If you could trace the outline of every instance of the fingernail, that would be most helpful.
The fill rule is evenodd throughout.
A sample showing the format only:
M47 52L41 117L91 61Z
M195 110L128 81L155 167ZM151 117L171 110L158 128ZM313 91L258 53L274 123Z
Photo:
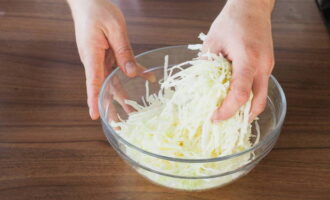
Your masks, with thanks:
M216 116L215 114L216 118L215 116L216 120L220 121L223 120L225 120L226 119L223 113L224 112L218 111L217 112Z
M155 83L156 82L156 78L154 74L153 73L150 77L150 80L148 80L152 83Z
M136 74L136 64L130 61L125 64L125 68L127 75L131 76L135 76Z
M91 109L89 107L89 114L91 118L92 119L93 119L93 115L91 114L93 114Z
M254 121L254 117L252 113L249 113L249 123L252 123Z
M212 119L212 121L215 125L216 124L222 121L223 120L216 119Z
M212 121L213 123L217 123L221 121L219 118L219 115L216 113L214 113L212 117Z
M96 120L98 117L96 113L91 110L93 109L89 109L89 113L92 120Z

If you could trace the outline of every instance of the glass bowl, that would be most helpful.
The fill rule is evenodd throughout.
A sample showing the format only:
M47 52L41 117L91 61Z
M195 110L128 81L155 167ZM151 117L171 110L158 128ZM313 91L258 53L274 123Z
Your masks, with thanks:
M155 183L166 187L183 190L204 190L222 186L234 181L250 172L258 163L262 159L270 152L277 140L286 114L286 99L283 91L280 85L273 75L269 80L267 106L263 113L259 115L260 139L258 143L254 144L255 139L251 139L251 148L235 154L215 158L205 159L186 159L170 157L165 156L146 151L123 139L110 124L110 118L118 116L123 119L127 119L128 116L118 100L113 99L117 89L125 91L128 95L128 99L136 101L142 104L141 97L145 95L145 79L140 77L130 78L126 76L117 67L106 79L103 84L99 97L99 107L102 126L105 134L109 142L119 155L140 174L149 180ZM146 52L136 56L137 61L155 74L158 81L163 77L164 56L169 55L169 67L196 57L197 51L188 50L186 44L181 46L173 46L161 48ZM186 174L184 170L162 170L157 166L165 164L172 168L182 169L201 166L213 166L211 165L221 166L221 172L209 172L207 176L201 176L194 174ZM158 82L149 84L150 94L158 92L159 88ZM252 134L257 135L256 126L255 122L252 127Z

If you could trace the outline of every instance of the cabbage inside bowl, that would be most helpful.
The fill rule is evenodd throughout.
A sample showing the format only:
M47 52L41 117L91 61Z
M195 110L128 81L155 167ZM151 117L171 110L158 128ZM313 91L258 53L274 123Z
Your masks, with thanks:
M243 150L234 154L212 158L204 159L191 159L174 157L170 157L150 152L138 147L139 145L131 143L123 138L115 128L111 126L110 119L117 117L125 120L129 117L120 103L112 98L118 89L125 91L128 95L128 99L135 101L142 104L141 97L146 95L145 80L140 77L130 78L126 76L117 68L108 76L103 85L99 97L99 108L104 132L109 142L121 157L140 174L149 180L157 184L174 189L194 191L195 190L203 190L223 186L236 180L251 171L258 163L262 159L270 152L277 140L286 114L286 101L284 93L280 85L272 75L269 81L267 105L265 110L259 117L258 124L254 123L252 126L252 135L257 135L259 125L259 142L256 142L256 137L250 137L251 147ZM164 75L164 56L169 55L169 67L186 61L196 57L196 51L188 50L186 45L174 46L157 49L140 54L136 58L139 63L146 67L155 74L158 80L162 79ZM149 89L151 94L159 92L159 83L150 83Z

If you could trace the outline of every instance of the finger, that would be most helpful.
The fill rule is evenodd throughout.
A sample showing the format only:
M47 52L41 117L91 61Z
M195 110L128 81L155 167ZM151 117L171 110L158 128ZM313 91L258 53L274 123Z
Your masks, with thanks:
M104 60L105 54L104 50L89 48L84 49L88 49L85 55L84 62L86 78L87 100L87 101L89 108L89 112L92 119L95 120L99 118L98 101L98 95L104 79Z
M105 63L104 61L105 65L105 78L112 72L116 65L115 57L114 56L113 52L111 48L110 48L105 51Z
M149 72L145 71L148 70L140 64L138 62L137 65L137 75L140 76L145 79L148 80L153 83L156 82L156 77L154 73L153 72ZM106 55L106 64L105 70L106 68L106 72L105 76L107 76L113 69L116 64L115 58L112 50L110 49L108 49Z
M231 58L226 50L226 48L224 48L224 44L219 42L220 41L214 41L206 39L203 43L202 49L200 54L199 55L201 59L207 59L207 53L213 53L224 56L224 57L230 61L233 59Z
M119 79L115 74L111 79L110 82L109 92L112 96L112 98L118 102L122 107L126 113L129 113L135 111L131 106L125 103L125 100L128 99L128 95L126 91L123 88L121 83ZM105 66L105 77L109 74L110 74L113 69L115 65L115 63L112 50L110 49L106 51ZM117 112L116 110L112 110L116 108L112 105L110 105L110 111L109 109L110 117L111 117L113 121L118 121Z
M135 111L135 109L129 105L125 103L125 100L128 99L128 95L124 89L123 88L118 77L116 76L115 76L111 79L110 86L110 92L113 96L113 97L122 107L126 113L129 113Z
M116 100L123 108L126 113L128 113L134 111L134 109L129 106L130 105L125 104L125 99L129 98L128 97L127 93L125 91L122 87L119 79L117 76L113 76L113 78L111 78L109 86L109 90L110 96L106 104L107 105L106 112L107 119L109 119L109 122L118 122L120 121L118 115L118 113L114 104L113 105L113 100ZM116 64L114 57L114 55L112 49L108 49L106 50L105 61L105 77L112 72L113 69Z
M147 69L138 63L137 64L137 71L139 75L140 76L145 79L151 82L151 83L155 83L157 81L156 77L154 73L150 71L149 73L147 70Z
M110 123L113 122L118 122L120 121L118 117L118 113L113 103L112 97L110 94L110 98L109 101L107 105L106 112L107 112L106 114L108 117Z
M213 115L212 120L216 122L217 121L223 120L227 119L235 114L244 103L249 99L255 70L246 62L241 61L233 61L233 75L231 83L230 90L227 96L220 107L217 109Z
M117 31L111 34L108 38L112 46L114 53L115 58L118 65L127 76L131 77L140 76L150 81L155 83L156 79L155 75L151 72L145 72L146 68L136 62L130 43L127 35L126 28L127 27L123 26L121 31Z
M122 107L126 113L134 112L135 110L134 108L124 102L126 101L124 100L128 99L128 95L126 91L124 90L120 81L118 77L114 76L110 81L110 94L112 94L114 100L116 100ZM110 74L116 64L115 62L114 55L112 49L108 49L106 52L105 61L105 77L109 74ZM111 108L109 111L110 116L114 121L118 120L117 114L117 110L112 111L115 107L111 104ZM141 73L143 77L150 81L155 81L155 77L151 72L147 73L146 73L141 72L143 73ZM145 68L138 64L139 70L144 72Z
M268 84L269 76L267 75L257 75L253 83L253 92L254 96L252 101L252 105L250 113L250 117L249 119L251 123L265 108L267 103L267 96Z
M116 61L118 65L127 76L131 77L135 77L137 74L137 64L135 60L131 46L128 38L125 24L123 24L116 30L111 30L109 31L113 31L108 33L107 37L111 46L113 50Z
M217 45L217 41L215 41L208 35L207 35L205 40L203 41L202 50L201 48L201 53L202 55L208 52L214 53L221 52L220 45Z

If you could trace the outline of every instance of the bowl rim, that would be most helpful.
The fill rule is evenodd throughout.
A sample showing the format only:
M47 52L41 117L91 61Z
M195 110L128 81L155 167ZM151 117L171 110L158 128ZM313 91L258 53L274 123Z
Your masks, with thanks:
M111 134L126 145L144 154L160 159L177 162L194 163L199 163L216 162L229 159L234 158L253 151L261 147L266 144L277 136L280 132L281 126L284 121L287 109L287 103L285 95L283 89L277 80L273 75L270 75L270 80L274 82L274 84L279 92L282 104L280 108L281 111L280 116L278 121L277 119L275 126L272 128L271 133L266 136L263 140L249 148L243 151L237 153L224 156L220 156L215 158L195 159L187 158L178 158L161 155L144 150L138 147L127 141L118 134L109 124L105 118L105 112L102 108L102 102L103 104L102 97L104 96L106 87L109 81L118 71L120 67L117 67L104 81L101 88L98 99L98 106L101 120L110 131ZM147 51L137 55L136 58L138 58L147 54L155 52L166 49L188 47L188 45L178 45L174 46L169 46L155 49Z

